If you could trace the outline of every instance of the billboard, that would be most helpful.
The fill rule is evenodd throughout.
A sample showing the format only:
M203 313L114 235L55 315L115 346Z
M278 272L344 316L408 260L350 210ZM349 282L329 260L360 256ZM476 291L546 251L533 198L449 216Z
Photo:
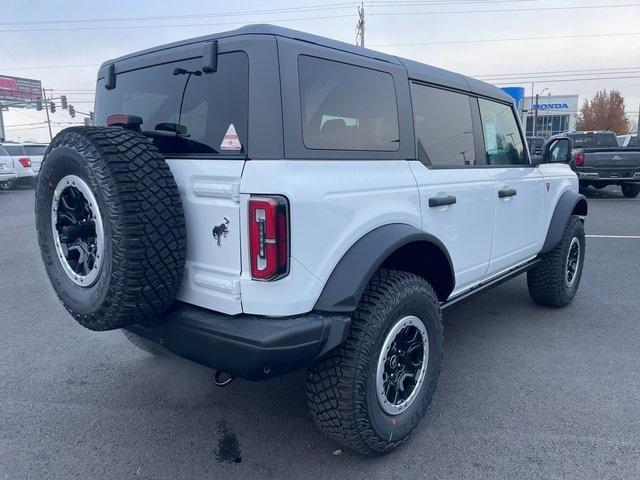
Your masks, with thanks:
M40 80L36 80L9 76L4 76L0 75L0 103L42 100L42 86Z

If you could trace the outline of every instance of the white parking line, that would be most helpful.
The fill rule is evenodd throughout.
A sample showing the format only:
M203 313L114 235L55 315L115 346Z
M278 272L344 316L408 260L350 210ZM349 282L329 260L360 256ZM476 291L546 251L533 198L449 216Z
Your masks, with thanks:
M640 239L640 235L586 235L587 238L607 238L626 239Z

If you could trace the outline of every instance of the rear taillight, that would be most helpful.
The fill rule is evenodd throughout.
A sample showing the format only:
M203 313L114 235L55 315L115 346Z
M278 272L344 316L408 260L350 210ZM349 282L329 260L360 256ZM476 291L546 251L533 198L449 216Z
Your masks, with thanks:
M583 151L580 151L574 155L575 165L578 167L583 167L584 165L585 160L585 156Z
M252 196L249 200L248 206L250 255L251 261L251 275L253 279L267 281L279 278L287 274L288 270L289 245L288 218L288 202L283 196Z
M21 157L20 159L19 157L19 162L22 166L26 168L31 167L31 159L28 157Z

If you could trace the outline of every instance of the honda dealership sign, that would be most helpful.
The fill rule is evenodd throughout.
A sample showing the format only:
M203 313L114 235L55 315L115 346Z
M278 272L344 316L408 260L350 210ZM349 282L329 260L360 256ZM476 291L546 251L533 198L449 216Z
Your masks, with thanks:
M38 100L42 100L42 86L40 80L36 80L17 77L5 76L0 75L0 103L15 102L25 102Z

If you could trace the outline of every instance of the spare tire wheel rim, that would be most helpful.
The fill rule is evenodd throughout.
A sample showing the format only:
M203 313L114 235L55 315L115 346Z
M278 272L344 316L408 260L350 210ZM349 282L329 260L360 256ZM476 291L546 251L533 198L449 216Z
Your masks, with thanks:
M386 336L378 360L376 375L376 390L378 401L384 412L390 415L397 415L405 411L413 402L417 396L425 379L428 364L429 352L429 344L427 331L425 325L417 316L407 316L400 319L390 330Z
M571 287L574 283L576 279L578 271L580 260L580 253L581 248L579 239L577 237L573 237L568 250L566 262L565 281L567 287Z
M68 175L61 179L54 190L51 211L51 222L56 253L65 272L72 282L83 287L90 287L97 281L103 261L104 245L104 232L102 219L95 196L86 182L76 175Z

